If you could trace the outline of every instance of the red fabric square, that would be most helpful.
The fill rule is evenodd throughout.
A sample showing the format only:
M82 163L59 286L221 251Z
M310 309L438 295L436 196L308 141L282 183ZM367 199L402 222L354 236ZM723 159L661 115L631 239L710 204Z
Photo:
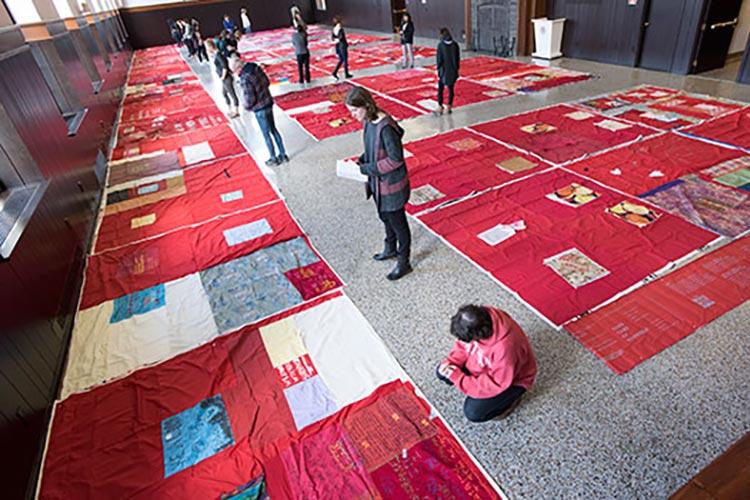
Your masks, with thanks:
M733 146L750 149L750 108L745 108L715 119L711 120L699 125L684 129L684 132L697 136Z
M312 264L291 270L284 274L287 278L301 294L304 300L307 300L339 287L341 285L339 280L333 272L323 260L321 260Z

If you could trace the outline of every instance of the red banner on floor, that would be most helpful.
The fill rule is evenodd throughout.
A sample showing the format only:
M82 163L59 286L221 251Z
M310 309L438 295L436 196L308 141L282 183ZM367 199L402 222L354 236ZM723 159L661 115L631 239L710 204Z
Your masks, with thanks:
M207 222L194 227L187 227L154 238L89 257L84 288L80 308L84 309L109 300L182 277L234 259L275 243L304 235L282 201L274 203ZM148 217L137 223L142 224L152 223L154 219Z
M618 374L625 373L644 361L691 334L696 330L750 299L750 238L745 237L715 251L685 266L670 274L627 295L597 311L565 326L570 333Z
M258 206L278 199L278 195L249 155L245 155L219 161L199 167L173 172L177 175L154 181L141 183L126 189L109 189L107 205L97 236L96 253L112 248L159 235L181 227L198 224L219 216ZM141 226L137 221L149 221Z
M524 113L482 124L473 126L471 128L535 154L551 163L562 164L622 144L657 133L655 130L591 112L583 111L575 107L563 104Z
M405 149L410 155L406 160L412 189L412 193L406 208L408 213L415 214L440 204L520 178L552 166L535 157L507 147L493 140L466 129L459 129L453 131L405 144Z
M699 125L684 129L684 132L695 136L709 139L718 142L746 149L750 149L750 108L746 108L709 121Z
M742 156L742 152L673 133L667 133L641 141L568 165L566 168L633 195L639 195L687 174L694 173L722 162Z
M656 271L702 247L716 238L714 234L635 199L624 196L571 173L556 168L420 216L420 220L459 251L514 292L524 301L555 325L560 325L590 310L640 282Z

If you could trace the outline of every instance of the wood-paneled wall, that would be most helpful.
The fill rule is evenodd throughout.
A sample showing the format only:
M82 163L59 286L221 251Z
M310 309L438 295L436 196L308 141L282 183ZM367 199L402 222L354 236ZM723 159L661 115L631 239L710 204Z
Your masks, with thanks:
M57 392L82 275L84 253L89 245L98 200L101 192L94 171L97 152L108 145L126 75L131 52L127 49L111 54L112 68L108 71L101 62L103 55L93 52L105 83L99 94L94 94L90 79L74 48L69 34L57 34L55 41L75 92L88 113L76 135L71 137L29 48L18 48L11 57L0 57L0 100L49 185L41 202L9 259L0 263L0 441L2 448L0 467L4 471L3 498L30 498L46 433L50 409Z
M440 28L447 27L451 32L455 40L459 42L463 42L463 36L465 19L464 12L464 0L428 0L424 3L420 0L406 0L406 6L414 21L416 35L434 39L438 39L438 32Z
M549 18L566 18L563 40L563 52L566 57L585 59L601 62L631 66L636 66L647 0L640 0L633 7L625 0L548 0L547 12Z
M324 11L315 10L315 21L321 23L331 24L333 16L340 15L344 18L344 25L357 28L389 33L393 31L390 0L327 0L327 9Z
M306 22L314 23L313 0L255 0L251 2L244 0L220 1L204 0L177 4L121 9L121 15L130 37L130 44L135 49L174 43L170 35L167 23L167 19L194 18L199 21L204 37L212 36L222 30L223 15L228 14L239 27L239 12L242 7L247 8L253 31L267 30L291 25L290 9L293 4L299 6ZM344 3L357 3L350 0Z

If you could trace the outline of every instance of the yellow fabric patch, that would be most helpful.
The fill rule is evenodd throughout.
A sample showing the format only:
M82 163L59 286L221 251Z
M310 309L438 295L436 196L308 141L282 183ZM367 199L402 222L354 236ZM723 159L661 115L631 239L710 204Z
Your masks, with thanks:
M299 358L308 353L300 332L292 317L290 317L261 328L260 333L270 360L274 368L280 367L285 364Z
M141 217L138 217L131 219L131 229L136 229L145 226L153 224L156 220L156 214L152 213Z

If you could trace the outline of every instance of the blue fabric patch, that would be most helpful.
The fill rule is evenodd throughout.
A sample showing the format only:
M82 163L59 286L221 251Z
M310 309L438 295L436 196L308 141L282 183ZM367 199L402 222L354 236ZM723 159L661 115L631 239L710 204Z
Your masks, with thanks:
M308 379L284 389L284 393L295 423L297 429L300 430L309 425L331 415L336 412L338 408L322 378L318 374Z
M304 239L300 237L261 249L251 254L200 272L201 280L208 296L214 317L220 332L225 333L268 316L295 306L303 302L303 297L290 281L283 274L288 271L320 261L318 257L310 248Z
M265 477L262 475L243 485L236 488L232 492L226 493L221 496L221 500L267 500L269 497L266 490Z
M110 323L113 324L130 318L136 315L144 314L165 305L165 287L163 283L150 288L114 299L114 306L112 314L110 318Z
M196 405L166 419L161 424L164 459L164 474L165 478L192 466L234 444L231 427L221 395L215 395L204 400Z

